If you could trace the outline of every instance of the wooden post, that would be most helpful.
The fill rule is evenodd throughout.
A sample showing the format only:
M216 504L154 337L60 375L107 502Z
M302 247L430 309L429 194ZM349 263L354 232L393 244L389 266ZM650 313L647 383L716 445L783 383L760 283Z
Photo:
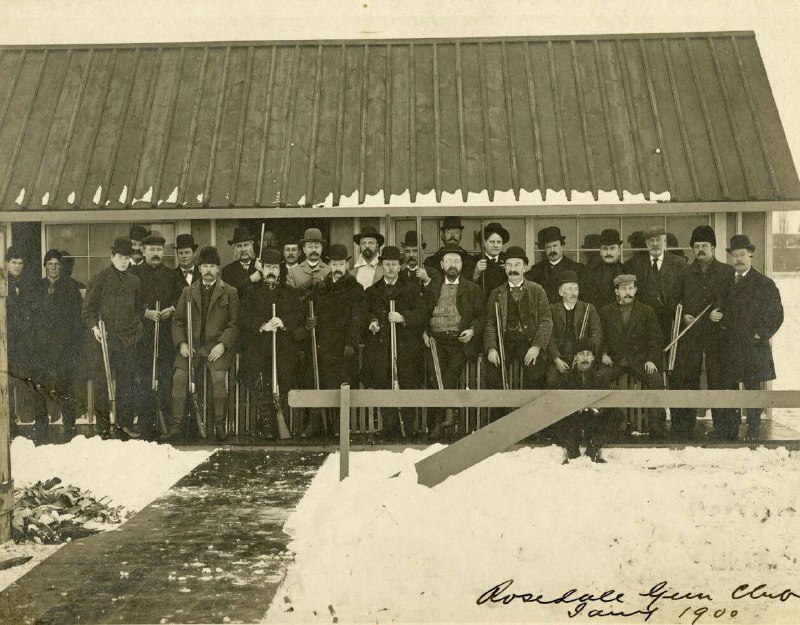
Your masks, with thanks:
M9 394L8 366L6 310L6 299L8 295L8 281L5 266L5 253L6 249L4 233L0 232L0 373L0 403L0 543L4 543L11 539L11 516L14 506L13 481L11 475L10 447Z
M348 383L343 383L340 388L340 413L339 417L340 427L340 482L349 476L349 438L350 416L350 387Z

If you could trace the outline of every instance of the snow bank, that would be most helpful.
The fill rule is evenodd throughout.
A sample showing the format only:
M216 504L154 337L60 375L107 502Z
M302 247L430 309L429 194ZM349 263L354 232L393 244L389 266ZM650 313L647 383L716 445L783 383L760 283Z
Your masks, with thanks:
M132 511L141 509L167 490L179 479L211 455L210 451L180 451L169 445L140 441L103 440L99 437L87 438L81 435L74 438L67 444L34 446L33 442L23 437L16 437L11 446L12 475L16 487L53 477L60 477L63 484L72 484L89 491L97 498L110 497L112 505L121 505Z
M799 454L781 449L611 449L604 452L610 463L598 466L584 458L561 466L562 450L553 446L499 454L432 489L417 485L413 463L441 447L435 446L423 451L351 453L351 479L338 483L338 455L330 455L286 525L296 557L265 618L265 622L329 622L333 613L340 622L545 622L567 622L570 605L543 605L521 602L475 605L481 594L507 579L515 580L509 592L543 594L545 599L558 597L570 589L599 594L610 589L626 593L622 603L588 604L585 609L645 610L649 600L638 596L664 580L674 591L710 594L713 600L657 600L651 623L673 622L685 608L709 608L708 622L714 610L727 609L724 622L797 622L800 600L732 599L731 592L741 584L767 584L776 593L792 587L800 594L798 493L800 489ZM640 613L625 622L645 622Z

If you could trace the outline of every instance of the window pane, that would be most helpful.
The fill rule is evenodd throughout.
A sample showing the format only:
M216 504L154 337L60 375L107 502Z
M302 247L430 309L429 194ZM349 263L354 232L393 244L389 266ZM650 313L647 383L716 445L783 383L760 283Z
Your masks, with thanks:
M765 248L765 213L747 212L742 214L742 233L748 235L752 244L756 246L755 253L753 257L753 265L758 271L763 272L765 268L764 258Z
M87 225L83 224L54 224L46 226L46 248L51 249L68 250L72 255L81 256L86 256L88 249L88 242L89 230Z
M199 245L198 249L205 246L211 245L211 220L192 220L191 227L191 233L195 241Z
M110 249L114 241L118 237L127 237L129 233L130 224L126 223L97 223L93 224L89 224L89 255L93 256L110 257Z
M85 257L73 258L75 257L70 257L74 262L74 267L72 273L72 277L83 285L84 289L88 283L89 277L89 260Z
M90 278L94 276L102 270L111 265L110 256L108 257L93 257L88 260L89 274Z
M674 235L677 240L677 246L674 240L669 242L669 247L676 247L690 249L689 245L692 231L699 225L709 225L711 217L707 214L701 214L699 215L669 215L666 219L667 223L666 227L668 234Z

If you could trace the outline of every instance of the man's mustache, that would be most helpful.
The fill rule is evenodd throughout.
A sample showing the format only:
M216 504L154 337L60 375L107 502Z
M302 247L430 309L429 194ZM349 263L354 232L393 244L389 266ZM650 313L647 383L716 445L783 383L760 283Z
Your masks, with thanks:
M342 277L344 274L345 273L337 270L333 270L332 275L335 277Z
M510 276L515 276L521 275L521 272L514 270L512 270L508 272L509 277Z

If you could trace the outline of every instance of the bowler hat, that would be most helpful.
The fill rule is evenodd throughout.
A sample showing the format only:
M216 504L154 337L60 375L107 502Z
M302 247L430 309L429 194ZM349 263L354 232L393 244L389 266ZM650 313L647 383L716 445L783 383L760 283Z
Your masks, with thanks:
M620 274L615 277L613 281L615 287L620 285L627 284L636 283L636 276L633 274Z
M584 337L578 339L574 346L574 350L576 354L584 351L589 351L594 353L595 346L593 341L591 339Z
M557 282L557 286L569 283L573 283L578 284L579 282L578 277L575 271L570 270L566 270L558 274Z
M378 246L383 246L385 240L384 236L380 234L374 226L367 225L367 226L362 227L361 232L353 236L353 240L356 244L360 244L362 238L372 238L376 239Z
M706 242L711 244L711 246L716 247L716 238L714 230L709 225L700 225L693 230L690 240L690 247L693 247L694 243L699 242Z
M111 247L112 254L119 254L125 256L131 256L133 252L133 248L129 237L117 237Z
M599 248L601 244L600 241L600 235L596 234L585 234L584 239L581 249L592 250Z
M62 253L56 249L51 249L46 252L43 261L43 265L46 265L50 260L55 259L62 261L63 257Z
M599 242L601 246L622 245L623 243L618 231L615 229L604 229L601 233Z
M261 253L261 260L262 264L279 265L282 259L282 255L280 251L270 248L265 248Z
M445 254L452 253L458 254L461 258L462 262L465 261L468 255L460 246L454 243L449 243L442 246L437 252L436 257L439 262L444 259Z
M221 265L220 257L217 248L212 246L206 246L200 249L197 261L198 266L205 264Z
M649 227L644 233L645 240L649 238L666 235L666 231L664 227L659 225L655 225Z
M136 241L141 241L151 233L143 225L132 225L129 231L129 239Z
M328 254L329 260L333 261L337 261L348 260L349 257L347 248L341 244L332 244L328 250Z
M496 233L500 236L504 245L510 240L510 235L508 231L499 223L495 222L491 222L484 227L484 240L488 238L492 234Z
M455 216L449 216L444 218L440 227L440 230L457 229L463 229L464 227L461 223L460 217Z
M186 248L191 248L194 252L198 246L195 242L192 234L178 234L175 245L175 250L178 250Z
M556 226L550 226L539 231L537 235L539 248L544 248L549 242L559 241L563 244L566 239L561 233L560 228Z
M727 252L731 254L734 250L745 249L752 253L756 250L755 245L751 244L749 237L745 234L738 234L731 237L730 242L730 247L726 248Z
M519 246L511 246L506 250L505 255L505 259L509 260L513 258L522 259L525 265L528 266L529 260L524 249Z
M324 243L321 230L317 228L309 228L305 230L303 238L300 240L300 244L302 245L308 242Z
M386 260L394 260L402 262L403 258L403 254L399 248L395 246L386 246L382 251L378 259L380 263Z
M151 245L162 246L165 244L166 240L158 231L153 231L145 237L141 242L142 246Z
M418 238L416 230L410 230L405 233L404 238L402 245L406 247L416 247L419 245ZM427 244L423 242L422 247L426 248Z
M255 242L255 235L251 233L249 229L245 226L237 226L234 231L233 238L227 241L229 245L236 245L234 244L248 241Z

